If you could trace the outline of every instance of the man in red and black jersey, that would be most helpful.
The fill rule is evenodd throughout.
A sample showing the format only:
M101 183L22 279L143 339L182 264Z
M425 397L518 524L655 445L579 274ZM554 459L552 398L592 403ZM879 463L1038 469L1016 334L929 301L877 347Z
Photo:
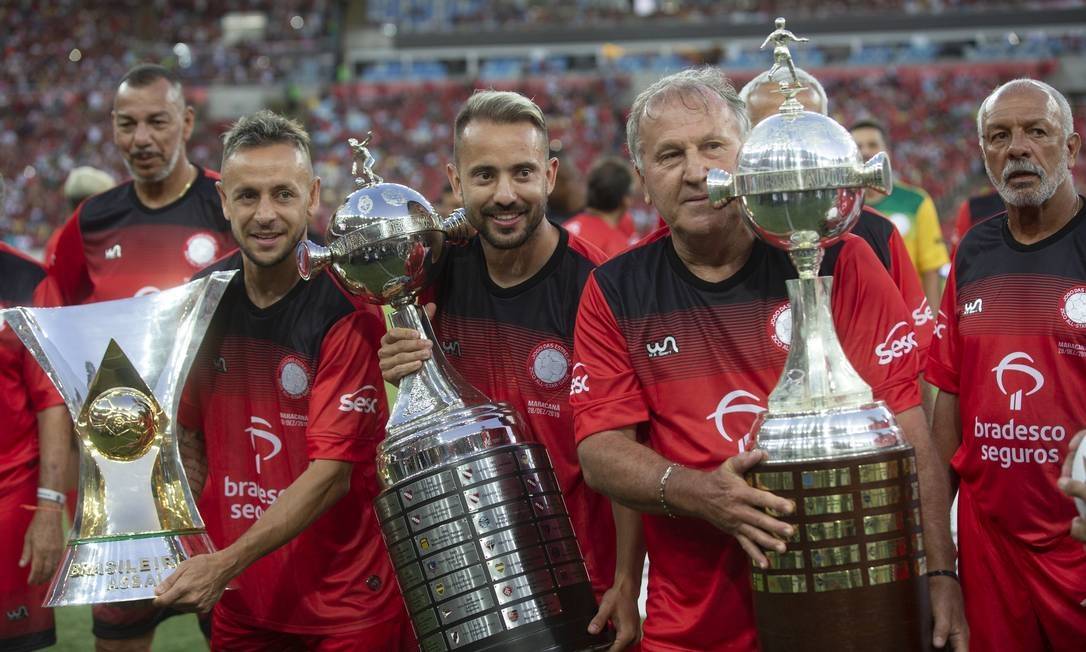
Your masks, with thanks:
M185 148L194 126L194 109L185 104L182 86L175 72L160 66L147 64L134 67L122 78L115 95L112 116L113 138L132 179L84 201L47 245L46 256L51 284L60 304L67 305L126 298L173 287L189 280L192 275L235 247L215 186L218 174L189 162ZM144 603L120 603L93 607L93 628L99 650L149 650L156 624L172 613L150 608ZM73 460L68 467L74 471L78 466ZM199 461L185 460L189 468Z
M42 606L50 580L55 570L64 546L62 526L64 471L70 455L71 429L68 413L62 399L44 372L10 327L0 320L0 520L4 525L0 542L0 649L26 651L47 647L56 643L52 610ZM49 283L42 265L0 242L0 309L16 306L40 305L49 294L43 288Z
M592 626L597 632L610 618L618 629L614 650L621 649L636 638L638 623L636 600L640 584L642 554L635 550L616 550L615 530L610 501L585 485L577 459L569 403L570 380L576 373L572 365L573 329L577 300L590 271L605 258L600 251L545 218L546 197L553 187L559 161L548 157L546 124L541 110L528 98L513 92L484 91L474 94L461 109L454 124L454 163L447 168L450 181L478 234L466 247L450 249L432 296L436 304L435 332L448 359L468 381L492 398L510 403L526 418L531 435L548 447L594 587L603 604ZM433 343L419 339L418 332L408 329L392 329L382 341L381 364L385 379L393 383L419 368Z
M930 306L904 240L896 227L886 216L866 204L851 232L869 244L897 287L911 314L918 352L922 360L932 340L935 324L934 308ZM740 90L739 95L745 102L751 125L756 125L766 118L777 113L784 97L779 90L779 82L786 71L782 69L773 75L766 71L755 77ZM795 71L801 83L807 87L794 98L807 110L824 115L828 115L828 96L818 79L798 67Z
M1069 525L1077 513L1072 501L1058 490L1058 481L1072 435L1086 424L1086 406L1079 397L1086 385L1086 210L1069 173L1081 146L1066 98L1047 84L1022 78L1002 85L983 102L978 113L978 133L988 175L1007 205L1007 212L976 225L964 235L956 254L941 309L936 339L927 364L928 377L939 389L933 423L934 438L958 485L959 566L967 616L977 650L1080 650L1086 638L1086 551L1069 536Z
M709 168L735 169L737 153L750 127L743 104L719 69L705 68L680 72L656 82L635 99L627 126L628 144L647 194L670 228L598 267L586 283L576 323L572 398L580 458L588 484L641 512L651 566L643 650L748 650L757 648L747 557L765 566L764 550L783 550L793 528L762 511L792 512L792 503L746 484L742 473L764 459L764 452L752 451L749 430L782 372L792 334L785 280L797 275L786 254L754 238L734 203L719 211L709 204L705 178ZM918 452L928 564L937 569L954 563L946 512L947 490L934 459L915 382L918 361L915 347L899 345L913 335L911 318L889 276L866 244L851 234L827 250L821 273L834 275L832 310L843 347L853 366L895 412L906 437ZM947 577L930 581L936 616L934 643L941 648L948 638L963 646L958 585Z
M185 147L194 127L194 108L186 105L177 73L156 65L140 65L127 72L116 91L112 115L114 140L132 179L84 201L51 241L46 254L50 272L66 305L130 297L173 287L187 281L192 275L234 247L215 187L218 174L189 162Z
M329 274L307 282L298 277L293 253L318 205L320 185L312 170L308 136L299 124L265 110L239 120L224 137L223 177L217 189L240 250L203 271L237 270L216 312L186 388L179 417L187 442L204 442L208 470L200 501L201 512L219 552L190 558L156 589L156 605L201 612L214 608L212 647L217 650L406 650L415 643L371 504L379 489L374 465L387 411L375 351L384 326L377 309L359 309ZM222 592L233 581L236 590Z

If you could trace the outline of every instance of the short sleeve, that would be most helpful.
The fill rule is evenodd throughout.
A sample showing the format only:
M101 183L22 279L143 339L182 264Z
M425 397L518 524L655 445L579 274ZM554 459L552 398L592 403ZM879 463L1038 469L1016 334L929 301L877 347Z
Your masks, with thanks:
M934 204L930 196L925 195L917 213L916 221L917 263L918 270L923 273L938 269L949 262L945 243Z
M928 304L927 298L920 283L919 276L909 254L904 240L896 228L891 231L888 243L891 260L889 272L902 297L911 316L921 354L926 353L931 341L935 323L934 316L934 308Z
M574 330L574 364L571 374L570 403L573 409L575 437L578 443L590 436L605 431L629 427L648 420L649 413L640 382L632 367L625 339L618 326L612 310L600 288L594 271L589 277L582 293Z
M64 404L64 400L48 376L27 348L22 347L23 369L23 378L26 383L29 400L34 411L39 412L47 408ZM60 298L55 285L50 277L44 276L34 290L32 301L35 307L55 307L59 305Z
M60 305L72 305L81 303L88 297L92 289L79 222L81 205L50 242L51 247L46 260L48 272L55 284L54 288L60 298Z
M956 266L952 266L943 297L932 342L926 362L925 377L928 382L945 391L954 394L960 394L960 349L958 339L958 322L956 289Z
M376 356L379 341L384 332L383 320L378 309L368 308L355 311L337 321L327 332L322 343L309 404L307 439L307 451L310 459L329 459L353 462L368 462L373 460L377 442L382 439L387 416L387 402Z
M876 399L885 401L894 412L898 413L920 404L917 380L919 372L919 346L911 317L897 289L886 271L869 248L856 238L849 238L844 244L834 268L834 287L831 301L834 320L844 352L855 369L872 388Z

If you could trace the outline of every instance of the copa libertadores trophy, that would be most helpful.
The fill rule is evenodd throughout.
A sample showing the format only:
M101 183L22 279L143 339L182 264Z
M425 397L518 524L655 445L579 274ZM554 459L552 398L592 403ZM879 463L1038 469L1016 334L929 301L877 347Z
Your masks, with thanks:
M467 652L586 650L608 643L585 632L597 607L586 570L546 448L527 437L523 420L509 405L492 401L465 381L436 346L421 369L403 378L378 453L378 475L384 488L375 503L384 538L422 651L461 650ZM298 248L299 269L304 279L327 266L351 291L376 304L392 305L392 325L415 329L432 341L436 339L429 320L414 300L431 280L449 242L468 239L471 230L461 210L443 219L419 193L405 186L385 182L373 172L366 142L350 141L357 159L353 171L358 188L337 211L330 225L327 249L305 241Z
M872 391L847 360L834 329L830 308L831 277L817 276L824 250L852 227L861 212L864 187L888 193L892 183L888 159L883 152L864 163L850 134L830 117L805 111L794 97L803 87L795 76L787 41L803 41L784 29L784 19L777 19L776 29L765 42L774 44L774 75L780 76L781 110L757 125L740 151L736 174L712 169L708 179L710 198L718 205L737 197L751 227L765 242L788 251L800 278L787 281L793 322L791 343L783 374L768 400L768 409L754 424L757 446L768 451L769 459L748 474L748 482L795 501L797 513L784 519L797 529L784 554L768 553L768 569L754 568L752 578L757 626L762 650L925 650L930 641L930 616L921 529L915 456L886 404L873 398Z
M176 414L185 377L232 272L217 272L206 278L151 295L64 308L12 308L0 314L21 339L60 392L72 416L80 445L80 482L78 502L65 553L53 579L44 605L50 607L153 599L155 586L189 557L214 551L192 496L179 453Z

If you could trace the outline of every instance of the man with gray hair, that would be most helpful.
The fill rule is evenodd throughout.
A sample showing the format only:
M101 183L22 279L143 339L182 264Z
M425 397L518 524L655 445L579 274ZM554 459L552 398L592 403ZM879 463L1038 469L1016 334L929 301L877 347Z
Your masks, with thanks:
M783 552L795 529L769 513L792 514L792 502L746 484L743 474L766 458L755 447L749 431L782 373L791 337L791 320L785 281L797 275L786 253L755 238L743 219L737 201L716 209L709 201L705 177L712 167L735 171L738 152L750 127L745 107L721 71L708 67L678 72L651 85L635 99L627 125L628 144L647 196L668 226L638 246L597 267L586 284L576 322L573 403L578 451L587 483L622 504L643 512L644 534L650 560L648 616L644 624L644 650L744 650L757 648L749 573L750 562L767 567L766 551ZM916 448L922 487L925 543L930 567L943 570L954 563L947 522L945 480L938 475L915 380L917 360L915 349L903 348L901 357L883 361L873 352L901 322L909 323L907 309L880 262L860 239L850 235L826 251L821 273L834 275L832 310L842 345L852 365L895 412L908 441ZM946 578L931 579L936 618L934 643L941 648L950 636L960 646L958 584Z
M371 503L379 490L375 470L376 445L382 438L387 409L375 353L384 326L376 307L359 307L329 274L302 281L293 254L319 204L320 179L313 174L308 135L299 124L266 110L240 119L225 136L221 180L216 187L239 250L199 274L237 269L216 311L191 372L178 415L183 446L206 448L207 477L189 479L201 494L200 508L218 552L191 557L156 588L155 606L203 613L214 607L212 648L223 650L287 649L408 650L415 643ZM348 393L353 399L346 409L341 398ZM232 582L236 590L222 592Z
M960 241L944 294L937 333L927 365L927 379L938 388L932 433L958 492L959 563L966 613L977 650L1081 650L1086 637L1086 550L1069 535L1070 525L1077 512L1072 500L1059 490L1058 479L1070 455L1072 435L1086 423L1086 406L1079 398L1086 388L1086 210L1070 173L1082 144L1065 97L1046 83L1022 78L1000 86L982 102L977 116L980 147L990 179L1008 210L971 228Z

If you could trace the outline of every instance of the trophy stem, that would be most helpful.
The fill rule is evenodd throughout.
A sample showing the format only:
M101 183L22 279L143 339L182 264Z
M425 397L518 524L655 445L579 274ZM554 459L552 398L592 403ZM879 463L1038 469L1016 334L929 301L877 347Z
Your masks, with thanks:
M485 403L489 400L465 380L448 361L435 335L431 324L421 307L414 303L397 306L390 316L393 327L414 329L421 333L422 338L435 343L429 360L425 360L419 370L403 378L386 427L389 441L409 431L411 422L421 418L432 418L449 410Z
M769 397L769 409L771 413L816 411L860 406L874 401L871 389L855 370L845 355L835 331L830 308L832 277L792 279L786 282L790 299L793 324L790 349L780 381Z

